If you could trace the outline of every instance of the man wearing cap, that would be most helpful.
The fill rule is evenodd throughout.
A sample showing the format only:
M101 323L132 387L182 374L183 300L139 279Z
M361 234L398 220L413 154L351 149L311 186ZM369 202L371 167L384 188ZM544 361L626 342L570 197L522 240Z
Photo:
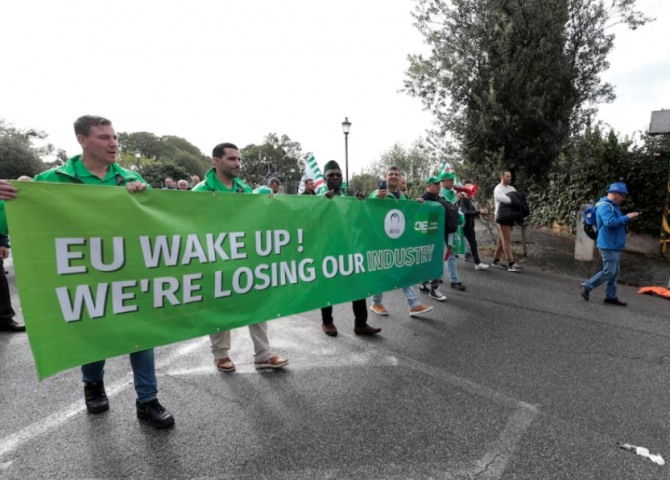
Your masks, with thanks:
M466 287L462 283L459 277L456 259L456 255L453 254L453 236L457 234L457 231L449 236L448 248L447 269L450 280L451 288L461 291L465 291ZM450 203L455 205L457 202L457 194L453 187L455 182L456 176L453 171L446 171L438 178L441 180L442 186L440 192L440 196ZM461 213L459 216L460 219L459 226L464 224L464 217Z
M368 197L373 198L399 200L407 200L406 195L400 190L401 178L400 169L396 166L391 166L387 169L386 176L386 182L387 188L374 190ZM433 310L432 306L421 304L418 299L412 287L403 287L402 291L408 303L410 316L417 316ZM382 305L383 292L372 296L373 305L369 308L375 313L382 316L388 316L390 312ZM423 203L423 198L419 200Z
M241 165L241 156L238 147L231 143L222 143L214 147L212 157L214 167L207 172L203 181L194 187L191 191L200 192L252 193L251 187L241 180L239 176ZM254 346L254 365L256 369L275 369L284 367L288 364L288 360L279 357L271 352L268 336L268 326L266 321L250 325L248 329ZM232 373L237 369L228 354L231 347L231 330L224 330L210 335L211 347L217 369L225 373Z
M629 193L625 184L618 182L610 185L607 196L600 199L596 205L596 223L598 231L597 244L603 263L603 269L581 285L581 294L584 300L589 300L591 290L603 283L607 283L604 302L606 304L618 306L627 306L626 302L620 301L617 296L617 280L620 269L620 263L621 253L625 246L626 240L626 226L629 222L637 219L639 212L624 214L620 211L619 206L624 203Z
M343 193L341 189L342 183L342 173L338 163L333 160L329 160L324 167L325 177L327 189L318 196L324 196L329 199L342 197ZM355 319L354 333L357 335L374 335L380 332L381 328L370 326L367 322L367 305L365 299L351 301ZM333 307L330 306L321 308L322 320L322 329L327 336L337 336L338 331L334 324L332 313Z
M440 191L440 180L437 176L432 176L425 181L426 189L421 198L427 202L439 202L445 209L447 201L439 195ZM439 289L440 279L434 279L430 281L430 287L428 287L428 282L421 283L420 288L421 292L428 293L432 299L443 302L447 300L447 298ZM445 245L447 243L449 234L446 233L446 229L445 227L444 238Z

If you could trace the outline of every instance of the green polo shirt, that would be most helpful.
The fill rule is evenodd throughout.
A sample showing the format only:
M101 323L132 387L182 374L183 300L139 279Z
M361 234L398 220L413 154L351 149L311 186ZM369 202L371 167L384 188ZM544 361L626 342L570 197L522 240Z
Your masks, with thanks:
M63 166L40 173L34 177L34 181L64 183L78 183L92 185L115 186L125 186L125 184L134 181L138 181L146 184L147 182L137 173L133 171L125 169L116 163L110 164L107 174L102 179L94 175L86 168L81 160L81 155L76 155L67 161Z
M393 193L389 190L388 189L387 194L387 196L383 199L403 200L407 200L406 196L403 192L399 190L399 194L400 194L399 198L396 198ZM368 197L369 198L378 198L378 194L379 190L377 189L372 192Z
M216 174L215 168L211 168L205 175L205 179L191 189L194 191L211 191L235 193L252 193L251 187L238 178L234 178L232 188L229 188L221 182Z
M0 235L7 235L8 231L6 219L5 206L4 201L0 200Z

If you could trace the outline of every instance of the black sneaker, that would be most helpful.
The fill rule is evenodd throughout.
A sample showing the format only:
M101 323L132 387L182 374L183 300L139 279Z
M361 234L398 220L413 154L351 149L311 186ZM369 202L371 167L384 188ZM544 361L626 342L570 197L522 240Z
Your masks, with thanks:
M136 402L137 418L148 421L150 424L156 428L167 428L174 425L174 417L161 405L157 399L155 399L145 403L140 403Z
M104 387L104 382L102 381L85 384L84 390L86 406L89 413L97 414L109 410L109 404Z
M456 282L458 283L451 283L451 288L460 291L465 291L466 289L466 287L460 282Z
M605 298L603 303L607 304L624 307L627 306L627 303L621 301L616 297L612 298Z
M428 287L426 283L421 283L419 287L419 290L424 293L429 293L431 289Z
M496 259L491 264L492 267L502 269L507 269L507 267L501 264L500 261Z
M589 301L590 295L589 291L586 287L584 283L582 284L581 285L581 296L582 296L584 300Z

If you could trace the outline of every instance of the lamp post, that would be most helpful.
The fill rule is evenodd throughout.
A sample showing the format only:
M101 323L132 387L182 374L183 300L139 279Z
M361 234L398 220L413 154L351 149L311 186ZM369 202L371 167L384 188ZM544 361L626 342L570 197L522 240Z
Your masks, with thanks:
M351 126L351 122L348 121L348 117L345 117L345 119L342 123L342 127L345 138L345 178L347 193L348 194L349 183L348 170L348 135L350 131Z
M141 152L138 150L136 150L134 156L135 154L136 166L136 170L139 171L141 166L140 160L141 156Z

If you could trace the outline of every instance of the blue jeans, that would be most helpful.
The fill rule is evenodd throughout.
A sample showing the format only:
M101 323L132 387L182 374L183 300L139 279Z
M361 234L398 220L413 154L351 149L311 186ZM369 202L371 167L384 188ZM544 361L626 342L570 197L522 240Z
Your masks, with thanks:
M607 282L605 298L610 299L617 298L617 280L620 270L620 265L621 251L599 249L603 262L603 269L588 280L584 284L587 290L591 290L603 283Z
M460 283L457 267L457 260L456 256L452 250L447 261L447 268L449 276L450 283Z
M157 381L155 373L154 354L154 349L143 350L145 351L134 352L129 355L134 377L134 385L137 395L137 399L139 403L145 403L157 398ZM91 383L103 380L105 360L83 365L81 368L84 383Z
M416 294L411 287L405 287L401 289L407 300L409 307L412 308L420 304ZM373 301L373 305L380 305L383 297L383 292L372 297Z

